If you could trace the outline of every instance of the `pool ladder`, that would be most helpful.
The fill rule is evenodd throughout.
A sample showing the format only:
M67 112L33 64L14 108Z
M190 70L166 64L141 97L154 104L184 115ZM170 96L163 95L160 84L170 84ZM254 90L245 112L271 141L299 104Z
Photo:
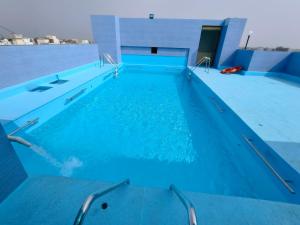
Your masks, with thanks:
M99 198L109 193L126 185L130 185L130 181L131 180L127 179L121 182L102 191L93 193L88 196L85 200L78 212L74 222L73 225L82 225L87 214L93 202ZM190 200L187 199L175 186L176 185L170 185L169 190L173 192L179 199L186 209L188 214L188 225L197 225L196 212L194 207Z
M202 66L200 65L204 65L205 69L203 70L208 73L209 73L209 71L211 64L211 58L206 56L204 57L203 57L198 61L200 62L196 63L195 67L193 67L190 71L190 73L194 71L196 68Z
M102 62L104 62L104 58L109 64L113 65L115 70L114 75L116 77L118 77L119 72L119 68L118 63L116 63L110 54L106 53L103 54Z

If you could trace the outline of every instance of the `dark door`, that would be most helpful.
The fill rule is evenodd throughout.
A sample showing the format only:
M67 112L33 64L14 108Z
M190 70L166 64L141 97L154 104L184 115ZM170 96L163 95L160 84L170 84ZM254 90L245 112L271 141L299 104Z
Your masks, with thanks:
M202 57L210 57L211 59L211 65L213 65L219 42L221 33L221 26L202 26L202 28L200 40L198 50L197 59L197 63L199 62Z

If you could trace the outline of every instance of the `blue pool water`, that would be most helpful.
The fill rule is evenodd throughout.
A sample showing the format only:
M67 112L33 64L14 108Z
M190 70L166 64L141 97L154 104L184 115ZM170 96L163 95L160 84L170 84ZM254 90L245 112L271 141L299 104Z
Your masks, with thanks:
M117 79L111 79L39 127L28 133L29 140L36 144L33 151L23 150L18 153L29 175L59 175L112 182L116 182L129 177L134 185L166 188L172 183L176 185L183 190L285 201L286 196L272 175L249 149L242 140L221 117L220 113L212 102L206 97L205 92L196 78L189 79L184 70L161 67L157 69L140 67L126 67Z

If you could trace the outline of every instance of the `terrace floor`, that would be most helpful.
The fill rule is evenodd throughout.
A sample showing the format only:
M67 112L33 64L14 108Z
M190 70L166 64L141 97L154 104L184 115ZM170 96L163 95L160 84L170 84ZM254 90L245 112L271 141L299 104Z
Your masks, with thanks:
M198 77L214 92L253 130L286 161L295 169L300 173L300 84L295 77L288 75L271 76L253 75L237 75L239 74L224 75L215 69L211 69L209 73L204 72L203 68L198 68L194 70Z
M109 184L95 181L77 180L61 177L37 177L28 179L2 203L0 205L0 212L1 224L10 225L30 224L33 225L72 225L79 209L84 200L91 192L103 190L109 186ZM176 196L167 189L143 188L129 185L116 190L99 199L94 202L87 215L84 224L101 224L146 225L161 224L170 225L187 224L187 214L185 209ZM186 192L187 197L194 203L197 212L198 224L213 225L217 225L221 224L226 225L254 224L261 225L296 225L300 220L300 206L298 205L252 199L210 195L199 193ZM101 204L104 202L108 203L108 208L105 210L101 209Z

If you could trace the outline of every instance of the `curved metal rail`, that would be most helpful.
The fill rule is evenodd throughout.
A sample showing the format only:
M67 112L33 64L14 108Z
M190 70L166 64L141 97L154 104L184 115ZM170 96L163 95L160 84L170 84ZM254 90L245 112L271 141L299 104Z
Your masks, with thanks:
M203 63L205 67L205 70L204 71L208 73L209 73L209 69L211 65L211 58L209 57L205 57L207 56L203 57L198 61L200 62L196 63L195 67L192 68L191 71L192 72L198 67L202 65Z
M110 54L106 53L104 54L103 55L103 56L106 60L107 62L114 66L115 70L115 77L117 77L119 72L119 68L118 65L114 60Z
M13 135L20 131L36 124L39 120L38 116L37 118L27 121L25 124L17 128L7 135L8 140L12 142L16 142L23 145L27 147L31 147L33 145L30 142L21 137Z
M295 191L286 181L277 171L263 155L256 147L253 143L251 139L243 135L243 137L246 142L251 148L258 156L271 171L274 175L287 189L290 193L294 194L296 193Z
M91 205L95 200L108 193L126 184L130 184L130 180L128 178L120 183L110 187L100 192L96 192L91 194L87 197L85 201L82 205L78 212L74 222L73 225L80 225L82 224L87 213Z
M169 189L174 192L185 207L187 209L188 215L188 224L191 225L197 225L196 213L195 208L190 200L185 197L175 186L175 185L171 184Z

